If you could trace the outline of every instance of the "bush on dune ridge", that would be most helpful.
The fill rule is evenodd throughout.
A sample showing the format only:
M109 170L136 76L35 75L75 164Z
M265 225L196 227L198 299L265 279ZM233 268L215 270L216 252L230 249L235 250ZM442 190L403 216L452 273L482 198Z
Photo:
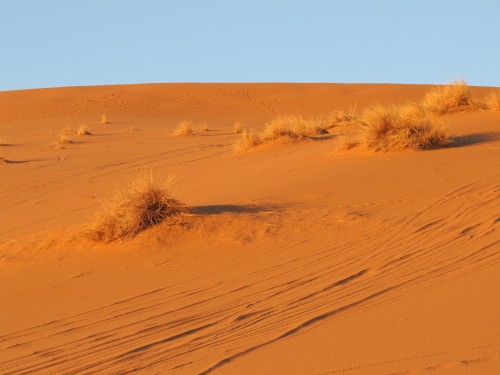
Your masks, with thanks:
M256 133L252 131L243 130L241 138L235 144L235 149L238 151L246 150L264 143L282 140L297 141L309 139L326 132L322 126L324 121L320 118L306 117L298 114L285 115L277 116L267 123L264 129L261 133Z
M173 197L170 191L171 180L163 185L159 185L154 182L151 174L142 174L130 183L126 189L116 193L112 200L104 203L104 209L86 229L88 235L92 240L107 242L122 238L133 237L148 228L156 225L163 221L187 212L187 209L185 205Z
M360 143L368 149L376 151L382 151L412 149L418 150L427 149L438 146L444 146L449 144L449 140L447 130L432 117L427 112L422 106L416 103L409 103L401 106L388 106L376 105L365 110L362 116L362 124L363 132Z
M470 109L474 107L474 103L470 89L467 83L463 80L459 80L452 83L452 84L434 87L428 92L426 94L422 100L422 106L426 111L440 115L443 115L448 113L457 112Z

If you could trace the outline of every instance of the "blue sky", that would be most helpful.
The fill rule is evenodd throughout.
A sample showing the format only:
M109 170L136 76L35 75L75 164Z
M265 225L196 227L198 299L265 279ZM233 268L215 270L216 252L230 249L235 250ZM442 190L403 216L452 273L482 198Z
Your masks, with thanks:
M0 90L63 86L158 82L303 82L444 83L463 78L473 85L500 86L500 0L492 0L260 0L16 0L0 0Z

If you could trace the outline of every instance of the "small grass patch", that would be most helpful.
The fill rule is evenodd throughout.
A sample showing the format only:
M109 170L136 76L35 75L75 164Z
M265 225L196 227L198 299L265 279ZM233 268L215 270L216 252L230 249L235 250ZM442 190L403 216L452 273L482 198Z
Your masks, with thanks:
M76 132L77 135L82 136L88 135L92 135L92 134L89 128L86 124L83 124L79 126Z
M460 80L451 84L442 86L437 86L431 89L424 97L422 101L422 106L425 111L440 115L472 109L474 104L469 86L465 81Z
M194 131L193 130L193 126L191 122L187 120L182 120L178 125L174 131L173 134L179 136L188 136L195 135Z
M86 232L91 239L98 241L109 242L118 239L133 237L148 228L156 225L168 219L173 219L180 214L187 213L187 209L185 205L178 200L174 198L170 192L171 180L162 185L157 184L153 181L152 174L143 174L138 177L129 184L126 189L117 192L112 200L104 203L103 210L86 229Z
M362 124L363 132L360 143L367 149L377 151L385 151L411 149L419 150L448 145L449 139L447 131L442 124L437 121L435 117L429 115L421 105L414 103L398 106L387 106L377 105L367 108L362 115Z
M500 91L495 91L491 93L485 98L484 102L485 108L491 111L500 111Z
M238 133L242 133L244 129L243 125L240 121L236 121L234 124L234 132L238 134Z

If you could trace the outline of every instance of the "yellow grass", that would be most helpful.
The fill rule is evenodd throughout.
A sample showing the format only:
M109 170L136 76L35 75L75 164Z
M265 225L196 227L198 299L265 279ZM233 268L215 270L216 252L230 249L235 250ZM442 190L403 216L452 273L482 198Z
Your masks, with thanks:
M473 105L472 96L469 87L465 81L461 80L448 85L437 86L430 90L424 97L422 101L422 105L425 111L441 115L452 112L456 112L470 109Z
M1 137L0 140L0 146L7 146L9 145L6 139L6 138Z
M199 130L204 132L209 131L209 128L207 123L201 123L203 124L199 125Z
M242 123L239 121L238 121L234 123L234 129L235 133L242 133L244 128L243 127Z
M117 192L112 200L107 202L103 206L103 212L97 216L94 221L87 227L86 232L92 240L107 242L122 238L132 237L144 230L150 227L154 226L167 219L175 219L173 218L188 211L185 205L173 197L170 191L171 179L161 186L154 182L151 174L142 174L130 183L126 189Z
M492 92L488 95L484 101L484 102L486 109L493 111L500 111L500 91L496 91L498 92Z
M234 148L238 151L243 151L261 144L280 140L295 141L312 138L316 136L327 132L322 126L324 120L310 117L308 118L298 114L286 115L277 116L267 123L263 131L258 134L252 131L243 130L241 138L236 142Z
M80 125L76 132L78 136L90 135L92 134L89 128L86 124L81 124L83 125Z
M343 125L347 125L356 124L359 122L358 117L356 111L356 106L346 109L342 109L336 110L332 112L327 116L326 123L327 124L326 128L328 129L336 126Z
M324 130L322 127L322 120L311 117L307 118L297 114L291 115L284 115L276 117L266 124L265 128L261 135L261 138L266 141L270 141L282 138L286 138L292 140L300 140L312 137L322 133Z
M194 135L193 126L191 122L187 120L182 120L174 131L173 133L174 135L183 136L187 136Z
M362 116L363 132L360 143L368 149L376 151L384 151L410 149L428 149L434 147L448 145L449 141L447 130L443 126L439 124L435 118L429 115L421 105L414 103L410 103L402 106L389 106L375 105L365 110Z
M107 116L104 114L102 114L101 117L101 124L106 124L108 123Z
M340 145L339 150L349 150L357 146L358 146L359 142L357 139L356 140L352 134L353 133L346 133L338 136L339 142L340 140Z
M248 131L246 129L242 131L242 133L241 137L234 145L234 149L238 152L247 150L257 146L262 143L262 141L259 134L254 132L253 130Z

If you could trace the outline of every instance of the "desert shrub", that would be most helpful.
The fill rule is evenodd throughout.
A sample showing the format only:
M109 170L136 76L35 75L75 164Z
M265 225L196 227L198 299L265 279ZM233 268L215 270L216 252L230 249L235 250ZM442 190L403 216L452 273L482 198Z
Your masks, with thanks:
M315 136L325 131L322 127L322 123L321 119L309 118L304 117L298 114L293 114L291 115L284 115L276 117L266 124L265 128L261 134L261 138L265 141L270 141L282 138L287 138L291 140L299 140Z
M93 240L108 242L117 239L131 237L150 227L154 226L163 221L174 217L183 213L188 212L186 206L171 195L170 190L170 181L163 185L159 185L154 182L151 174L145 174L138 177L130 183L126 189L117 192L112 200L104 203L103 212L96 216L95 220L87 229L88 234Z
M239 121L238 121L234 123L234 129L235 133L242 133L243 131L243 126L241 122Z
M89 128L86 124L81 124L83 125L80 125L76 132L78 136L90 135L92 134Z
M332 112L327 116L326 123L326 128L330 128L341 125L345 125L358 124L359 120L356 112L356 108L355 106L344 110L340 109Z
M492 111L500 111L500 92L496 91L498 92L492 92L484 99L485 108Z
M436 114L443 115L447 113L460 111L470 109L473 104L472 94L471 93L468 85L465 81L461 80L448 85L434 87L428 92L427 92L422 101L422 105L425 110Z
M349 150L357 146L358 146L359 142L353 135L352 133L345 133L338 136L339 142L339 150Z
M209 128L207 123L203 123L199 125L199 130L204 132L209 131Z
M257 146L262 143L262 140L259 134L254 132L253 130L247 131L249 130L243 130L242 133L241 137L234 145L234 149L239 152L247 150Z
M438 123L435 117L430 116L421 105L411 103L406 105L396 106L387 106L377 105L367 108L362 115L363 132L360 143L368 149L376 151L402 150L405 149L426 149L438 146L443 146L449 144L449 139L446 129Z
M185 136L194 135L193 126L191 122L187 120L182 120L172 134L180 136Z

